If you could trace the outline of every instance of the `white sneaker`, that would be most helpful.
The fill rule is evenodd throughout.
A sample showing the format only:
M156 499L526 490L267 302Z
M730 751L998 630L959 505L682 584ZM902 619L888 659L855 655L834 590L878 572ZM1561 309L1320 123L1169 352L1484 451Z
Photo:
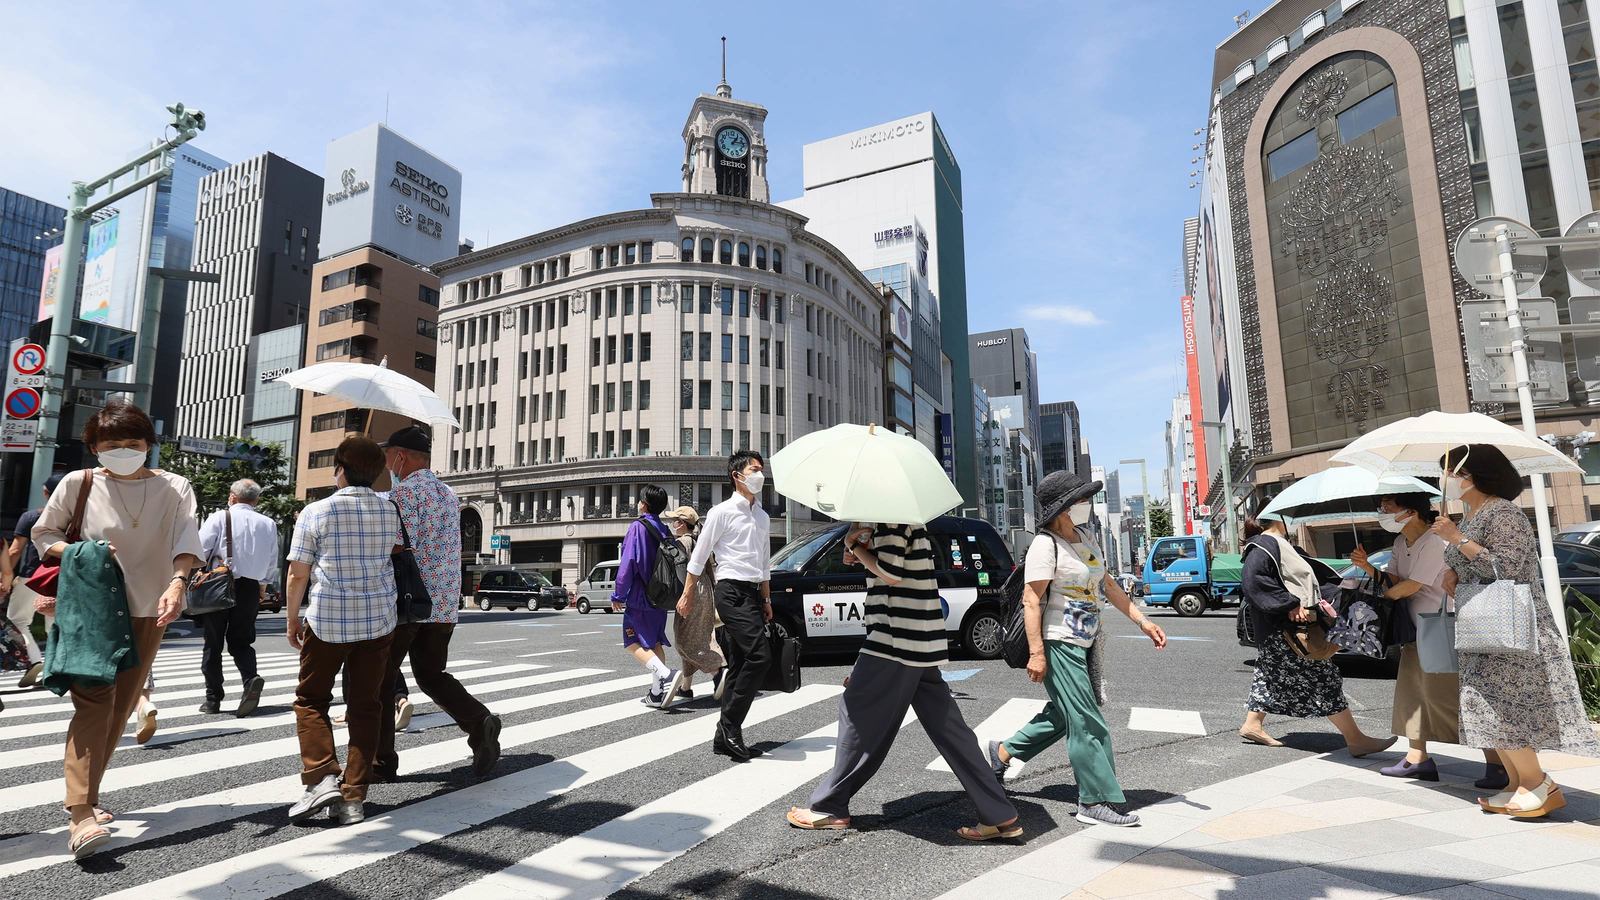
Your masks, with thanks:
M671 707L677 698L683 695L687 689L680 671L672 673L669 687L661 704L662 709Z
M404 732L408 727L411 721L414 709L408 698L402 697L397 699L395 707L395 732Z
M313 816L332 805L342 800L342 794L339 783L339 775L328 775L317 784L308 786L300 799L290 807L288 814L289 822L297 824Z

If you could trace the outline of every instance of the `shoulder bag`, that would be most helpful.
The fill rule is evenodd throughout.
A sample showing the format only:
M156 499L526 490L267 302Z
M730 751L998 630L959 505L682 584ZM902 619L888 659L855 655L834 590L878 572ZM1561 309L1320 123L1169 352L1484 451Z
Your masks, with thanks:
M230 509L224 506L226 557L220 561L214 556L208 559L205 566L192 577L186 595L186 613L192 617L226 611L236 606L236 592L232 564L234 560L234 546Z
M399 624L419 623L431 619L433 612L433 603L411 545L403 516L397 503L391 499L399 518L403 547L392 552L391 559L397 594L397 611Z
M1415 648L1421 670L1429 674L1447 674L1459 672L1456 645L1456 612L1448 598L1438 613L1418 613L1417 618Z
M39 614L53 615L55 611L61 561L59 557L51 564L42 561L26 582L28 588L36 594L35 609ZM93 469L85 469L83 481L72 518L65 533L66 543L72 544L82 540L81 532L87 500L91 490L94 476Z
M1495 560L1491 556L1490 561L1495 580L1489 583L1460 584L1456 596L1457 603L1455 649L1459 652L1524 656L1536 655L1538 651L1537 613L1531 585L1500 578Z
M798 640L790 636L782 626L775 621L767 624L765 637L770 647L770 663L763 678L762 690L792 693L801 688L800 645Z

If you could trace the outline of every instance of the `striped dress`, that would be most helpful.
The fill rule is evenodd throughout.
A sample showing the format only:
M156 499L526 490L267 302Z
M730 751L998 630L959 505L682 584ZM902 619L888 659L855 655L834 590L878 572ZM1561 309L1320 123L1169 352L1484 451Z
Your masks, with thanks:
M915 525L877 525L873 533L872 549L885 572L902 580L892 587L869 573L864 620L866 639L861 653L889 659L910 666L935 667L947 660L947 640L945 618L937 587L932 541L926 529Z

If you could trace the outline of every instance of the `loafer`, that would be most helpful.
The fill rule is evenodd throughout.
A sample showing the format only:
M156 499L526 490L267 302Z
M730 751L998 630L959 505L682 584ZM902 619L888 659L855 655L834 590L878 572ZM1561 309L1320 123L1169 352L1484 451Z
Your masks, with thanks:
M42 673L44 666L42 660L31 664L18 682L18 687L21 688L31 687L37 684Z
M235 713L236 717L246 717L256 712L265 683L261 677L255 676L246 682L241 700Z
M157 719L158 711L156 707L147 703L141 705L141 709L136 713L139 724L135 734L136 743L142 745L147 743L155 734L157 730Z
M501 748L498 739L502 729L502 720L498 715L490 714L483 720L473 748L473 770L475 775L481 777L487 774L493 769L501 755Z
M752 757L751 752L738 737L729 736L719 727L713 741L714 754L726 756L736 762L748 762Z
M343 800L338 775L328 775L316 784L308 786L300 799L290 807L288 814L289 822L297 824L306 820L332 805Z
M220 700L206 699L198 708L198 713L209 715L215 715L220 713Z
M1411 778L1422 781L1433 782L1439 782L1439 775L1435 761L1431 757L1421 763L1413 764L1403 758L1393 765L1379 769L1381 775L1400 778Z
M1474 786L1480 790L1501 791L1509 787L1509 778L1506 769L1499 764L1486 763L1483 777L1475 782Z

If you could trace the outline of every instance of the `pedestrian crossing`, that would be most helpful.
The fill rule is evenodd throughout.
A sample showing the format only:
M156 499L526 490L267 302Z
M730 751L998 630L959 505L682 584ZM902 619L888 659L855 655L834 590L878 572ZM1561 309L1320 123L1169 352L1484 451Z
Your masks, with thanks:
M809 683L792 694L764 693L755 702L746 723L747 736L760 732L765 755L741 766L709 754L718 714L707 696L664 713L638 702L650 679L613 648L502 648L500 657L451 660L450 671L503 721L501 766L480 780L467 777L471 751L464 733L411 682L416 713L399 741L404 798L398 785L373 786L365 823L332 828L326 820L290 827L283 813L302 791L292 703L299 659L291 650L261 647L257 663L268 684L257 713L247 718L203 715L194 710L204 695L198 641L177 641L164 646L156 662L157 735L143 747L125 735L103 780L101 805L116 812L112 840L100 854L80 866L67 853L60 758L72 703L41 690L10 694L0 728L0 822L0 882L10 896L41 896L64 878L72 896L147 898L263 898L323 892L322 883L380 872L393 897L600 899L650 877L706 842L768 815L775 834L788 835L780 817L784 802L796 802L833 765L839 683ZM407 863L436 858L452 842L540 805L636 785L642 794L599 819L494 853L475 854L467 876L409 891ZM1042 690L1017 687L1038 696L962 701L981 741L1006 737L1043 707ZM928 791L959 791L942 760L917 752L897 762L926 779ZM230 660L224 659L227 712L243 688ZM342 757L349 734L339 727L334 736ZM370 896L341 889L326 889L329 896Z

